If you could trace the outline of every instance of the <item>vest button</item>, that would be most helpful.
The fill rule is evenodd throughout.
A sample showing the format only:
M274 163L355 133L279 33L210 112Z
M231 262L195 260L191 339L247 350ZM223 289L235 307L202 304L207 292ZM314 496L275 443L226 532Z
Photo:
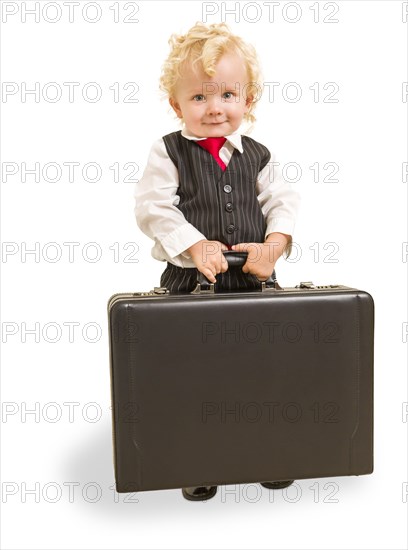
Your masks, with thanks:
M231 224L227 227L226 231L228 231L226 232L230 234L234 232L235 228L236 227L232 224Z
M223 188L224 192L229 193L231 193L232 189L232 187L231 186L227 184L226 186L225 184Z
M228 212L232 212L233 211L233 207L232 203L228 202L225 206L225 210Z

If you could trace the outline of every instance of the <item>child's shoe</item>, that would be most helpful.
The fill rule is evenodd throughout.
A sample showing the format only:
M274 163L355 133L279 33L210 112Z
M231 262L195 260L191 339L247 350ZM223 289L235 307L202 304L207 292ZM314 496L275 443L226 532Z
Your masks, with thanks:
M262 486L268 489L282 489L287 487L293 484L294 480L287 480L285 481L265 482L261 483Z
M188 500L193 501L200 501L207 500L215 496L217 492L217 486L201 486L197 487L193 487L183 488L182 491L183 496Z

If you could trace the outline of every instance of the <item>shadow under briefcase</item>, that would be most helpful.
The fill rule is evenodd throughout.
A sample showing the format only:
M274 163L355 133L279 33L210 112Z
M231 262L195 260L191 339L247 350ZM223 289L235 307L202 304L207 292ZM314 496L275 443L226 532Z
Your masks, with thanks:
M214 285L198 272L197 288L191 293L172 294L160 286L148 292L115 294L109 299L108 308L114 463L117 492L127 492L366 474L373 472L373 380L374 304L371 295L364 291L340 285L316 286L308 282L292 288L281 288L273 277L261 283L259 291L214 292ZM247 253L225 252L230 268L241 267L246 260Z

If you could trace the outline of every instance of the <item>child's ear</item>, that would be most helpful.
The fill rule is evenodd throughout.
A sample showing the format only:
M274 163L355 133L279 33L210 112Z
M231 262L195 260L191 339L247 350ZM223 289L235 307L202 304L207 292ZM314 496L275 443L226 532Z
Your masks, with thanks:
M247 112L250 108L254 100L254 97L249 95L250 96L247 96L245 103L246 108Z
M176 113L178 118L182 118L182 113L181 109L179 105L174 98L169 98L169 102L171 106Z

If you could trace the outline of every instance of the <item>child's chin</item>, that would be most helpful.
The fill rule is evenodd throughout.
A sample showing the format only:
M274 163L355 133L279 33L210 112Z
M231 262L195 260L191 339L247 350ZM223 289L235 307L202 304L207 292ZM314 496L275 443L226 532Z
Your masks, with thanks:
M203 129L206 133L212 136L222 136L226 134L226 133L230 133L229 128L225 123L220 123L222 124L207 124Z

